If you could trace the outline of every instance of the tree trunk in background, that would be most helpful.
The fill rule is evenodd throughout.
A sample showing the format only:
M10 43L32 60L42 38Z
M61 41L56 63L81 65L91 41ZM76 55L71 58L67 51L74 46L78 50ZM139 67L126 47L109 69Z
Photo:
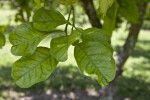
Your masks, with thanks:
M116 62L116 66L117 70L115 79L107 86L101 87L100 92L100 100L119 100L117 99L118 98L114 99L116 95L116 85L118 78L122 73L122 68L125 63L126 62L128 58L131 54L134 48L138 38L139 33L143 23L144 19L144 17L146 9L147 3L143 3L139 4L139 9L140 13L139 22L138 24L131 24L131 25L128 36L124 45L120 49L116 56L114 57ZM80 0L83 5L84 8L88 16L92 26L95 27L101 28L102 26L100 22L101 21L97 21L98 19L96 13L95 15L96 11L94 7L93 2L92 0Z
M131 24L131 25L128 36L124 45L122 46L124 47L121 47L118 53L115 57L116 65L117 70L115 79L112 81L110 85L103 87L102 88L102 93L100 90L100 100L120 100L116 98L115 99L116 93L116 84L119 76L122 75L122 71L123 73L122 69L123 65L124 65L128 58L131 54L134 48L138 38L138 36L140 32L140 30L142 26L144 19L144 17L146 9L147 3L141 3L143 4L139 4L139 9L140 13L139 22L138 24Z

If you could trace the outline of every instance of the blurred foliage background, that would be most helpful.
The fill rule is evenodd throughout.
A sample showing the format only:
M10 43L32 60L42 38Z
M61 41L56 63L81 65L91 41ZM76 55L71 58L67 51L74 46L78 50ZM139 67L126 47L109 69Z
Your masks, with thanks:
M54 100L60 100L59 98L63 98L62 100L70 100L74 99L83 100L98 100L99 86L97 81L92 78L87 77L82 75L78 69L73 56L73 47L69 47L69 59L64 63L59 63L59 64L53 73L50 78L43 82L37 84L28 89L22 89L16 86L11 77L11 69L13 62L20 57L13 56L10 51L11 45L8 39L9 34L16 26L25 21L32 21L31 17L36 8L32 9L34 5L32 0L0 0L0 33L2 30L5 34L6 40L6 45L0 51L0 100L17 100L23 98L28 100L32 99L39 100L49 100L47 99ZM117 84L117 91L120 98L124 97L129 99L136 100L150 100L150 3L149 3L145 17L145 20L141 30L139 38L135 48L132 54L124 66L124 71ZM122 46L127 36L128 30L128 23L122 18L118 16L116 25L116 29L113 34L112 39L112 45L115 51L117 51L118 47ZM88 19L83 9L80 4L75 6L76 12L76 24L84 28L91 27L88 21ZM59 5L56 0L46 0L46 8L54 8L58 10L63 14L67 16L69 10L69 6ZM49 47L49 43L48 39L53 38L53 33L39 44ZM58 36L65 34L63 33L59 33ZM61 26L60 29L64 29L64 26Z

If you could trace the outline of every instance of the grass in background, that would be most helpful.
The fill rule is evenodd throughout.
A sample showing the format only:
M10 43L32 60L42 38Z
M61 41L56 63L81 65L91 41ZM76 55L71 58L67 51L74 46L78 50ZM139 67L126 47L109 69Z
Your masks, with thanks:
M117 90L120 97L127 97L132 99L133 100L149 100L150 98L150 31L141 30L136 47L135 47L133 52L129 58L124 66L123 71L124 69L123 75L119 78L117 86ZM123 33L122 31L123 31L122 29L113 35L112 41L113 45L114 46L116 51L118 50L118 47L122 46L127 36L127 32Z

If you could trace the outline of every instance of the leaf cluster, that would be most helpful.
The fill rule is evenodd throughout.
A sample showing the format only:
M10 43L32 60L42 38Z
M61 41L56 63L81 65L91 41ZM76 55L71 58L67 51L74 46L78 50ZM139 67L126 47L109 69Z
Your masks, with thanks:
M116 70L115 67L115 62L113 58L113 50L109 43L109 34L105 31L101 29L95 28L89 28L84 30L80 28L76 27L67 20L64 17L61 13L53 9L48 10L43 7L42 7L35 12L33 18L33 22L26 22L16 27L14 31L10 34L9 39L12 45L11 50L12 54L16 55L17 56L23 56L13 64L12 73L12 77L15 81L17 85L23 88L27 88L38 82L43 81L48 78L56 67L59 62L65 62L68 58L68 49L72 44L74 47L74 56L81 72L85 75L91 76L92 75L96 75L99 83L102 85L106 85L111 81L114 79ZM56 32L56 27L57 27L64 24L72 26L74 30L72 30L71 34L52 39L50 43L50 48L46 47L38 47L38 44L46 37L50 34ZM68 5L69 4L75 3L75 0L74 2L66 1ZM62 2L63 4L67 4L63 1Z

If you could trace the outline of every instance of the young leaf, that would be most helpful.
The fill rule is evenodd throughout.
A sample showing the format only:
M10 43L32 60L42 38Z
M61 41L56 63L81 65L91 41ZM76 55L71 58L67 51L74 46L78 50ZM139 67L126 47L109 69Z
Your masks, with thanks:
M60 3L64 5L71 5L77 2L79 0L59 0Z
M33 17L34 27L37 29L41 31L50 31L56 28L57 26L62 25L66 23L67 23L67 22L64 17L61 13L55 10L50 9L52 10L47 10L44 8L40 8L40 9L36 11Z
M59 61L63 62L67 60L68 56L68 50L69 46L77 40L79 40L80 36L80 35L77 31L73 31L71 35L67 36L64 36L52 39L50 47L51 47L51 55L55 58L56 58L57 61Z
M116 71L115 64L115 62L112 56L112 52L111 48L97 42L83 42L75 46L75 50L74 55L77 63L79 67L79 68L83 74L88 75L96 75L98 76L98 80L99 84L103 85L107 85L108 83L114 79Z
M118 6L119 8L117 1L115 1L113 5L109 8L105 17L104 18L103 31L104 29L107 33L108 32L109 36L110 38L115 27L116 17L117 12L118 10Z
M33 85L34 84L44 80L48 78L55 68L58 63L54 58L50 55L49 50L48 48L41 47L37 48L37 49L34 54L28 57L23 57L14 63L12 70L12 77L15 81L18 86L22 88L27 88Z
M5 44L5 36L4 35L0 33L0 50Z
M109 7L111 7L113 3L115 0L99 0L99 15L101 15L101 18L105 16L107 11Z
M12 45L13 45L11 49L12 54L19 56L24 56L33 54L36 49L38 45L41 41L41 40L45 38L48 34L44 33L46 32L41 32L33 28L33 27L32 23L24 23L18 26L17 27L14 31L14 32L11 33L9 37L9 39Z

